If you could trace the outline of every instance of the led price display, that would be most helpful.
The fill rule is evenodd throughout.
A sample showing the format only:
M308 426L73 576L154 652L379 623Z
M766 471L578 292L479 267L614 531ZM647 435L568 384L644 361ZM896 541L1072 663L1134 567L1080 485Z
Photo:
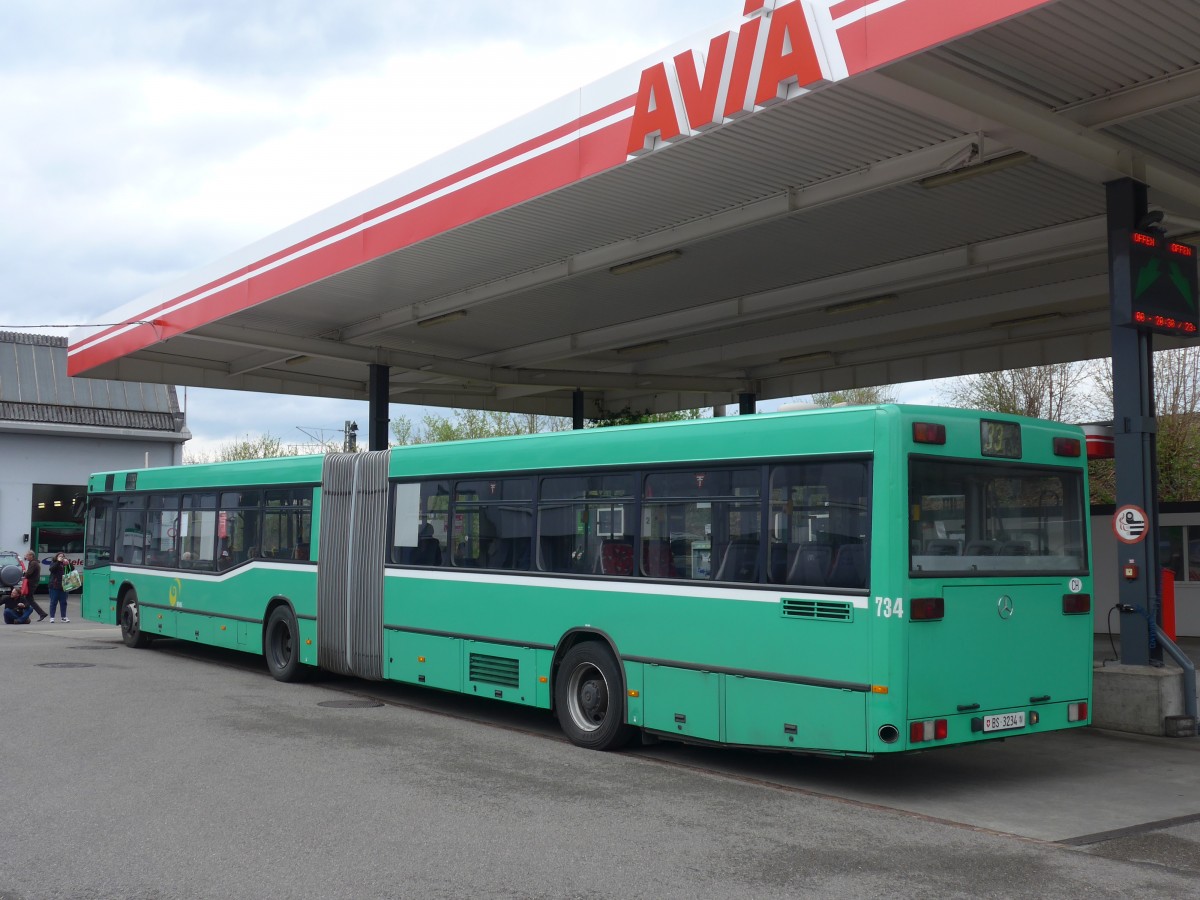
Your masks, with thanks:
M1194 337L1200 329L1200 307L1198 301L1196 248L1154 234L1132 232L1130 248L1130 271L1132 306L1128 323L1141 330Z

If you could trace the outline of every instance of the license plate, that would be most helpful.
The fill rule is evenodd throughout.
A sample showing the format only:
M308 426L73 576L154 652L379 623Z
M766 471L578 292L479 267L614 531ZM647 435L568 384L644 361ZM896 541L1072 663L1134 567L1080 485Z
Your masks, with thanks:
M1026 727L1026 712L1016 712L983 717L983 732L990 732L1021 728Z

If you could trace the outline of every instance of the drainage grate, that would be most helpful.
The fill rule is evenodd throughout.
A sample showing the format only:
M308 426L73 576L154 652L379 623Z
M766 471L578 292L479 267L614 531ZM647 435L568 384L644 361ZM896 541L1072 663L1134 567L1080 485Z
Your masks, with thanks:
M53 662L38 664L39 667L50 668L75 668L94 667L94 664L77 662Z
M92 645L81 645L71 646L66 649L79 650L110 650L117 649L116 645L90 644Z
M384 705L382 702L370 699L347 699L345 700L339 700L323 701L316 704L320 707L329 708L363 708L380 707Z

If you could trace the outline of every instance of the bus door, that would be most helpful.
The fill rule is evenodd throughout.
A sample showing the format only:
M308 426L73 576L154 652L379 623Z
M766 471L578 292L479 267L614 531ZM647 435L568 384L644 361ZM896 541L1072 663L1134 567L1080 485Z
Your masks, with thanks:
M84 572L82 603L90 618L97 618L102 621L115 602L116 587L110 574L109 567L111 563L117 517L115 499L110 496L90 495L87 502L85 533L85 540L82 552Z

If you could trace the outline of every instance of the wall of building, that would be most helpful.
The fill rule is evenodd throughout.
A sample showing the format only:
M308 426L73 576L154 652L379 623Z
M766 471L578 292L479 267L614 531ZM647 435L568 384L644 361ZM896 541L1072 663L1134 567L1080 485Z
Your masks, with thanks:
M75 433L68 427L56 426L53 433L13 433L0 430L0 550L12 550L22 554L30 547L21 539L29 532L32 519L32 486L36 483L85 485L89 476L96 471L145 467L148 459L151 467L179 464L182 460L182 443L175 441L151 440L123 434L109 436Z

